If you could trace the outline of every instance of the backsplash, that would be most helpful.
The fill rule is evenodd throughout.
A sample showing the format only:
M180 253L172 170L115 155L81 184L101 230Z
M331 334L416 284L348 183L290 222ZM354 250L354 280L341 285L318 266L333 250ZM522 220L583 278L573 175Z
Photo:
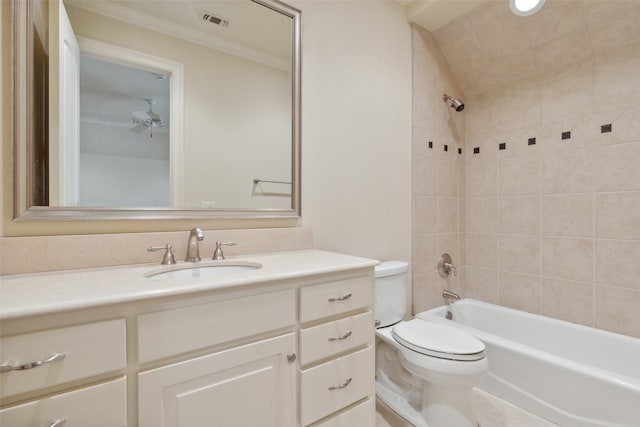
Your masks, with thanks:
M148 252L147 247L171 243L177 261L182 261L186 253L186 246L189 234L189 230L177 232L128 233L122 234L46 236L28 237L9 237L0 239L0 275L27 273L145 263L161 262L163 251ZM229 256L270 252L309 249L313 247L312 231L308 228L276 228L270 229L216 230L203 230L205 238L200 244L200 255L204 261L212 257L216 241L230 241L237 242L236 246L225 248L225 255Z

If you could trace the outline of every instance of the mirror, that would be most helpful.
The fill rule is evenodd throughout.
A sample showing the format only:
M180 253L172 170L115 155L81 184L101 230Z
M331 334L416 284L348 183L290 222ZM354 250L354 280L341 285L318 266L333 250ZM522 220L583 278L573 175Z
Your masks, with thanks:
M14 2L14 134L15 218L21 220L172 218L262 218L299 216L300 88L300 12L275 0L33 0Z

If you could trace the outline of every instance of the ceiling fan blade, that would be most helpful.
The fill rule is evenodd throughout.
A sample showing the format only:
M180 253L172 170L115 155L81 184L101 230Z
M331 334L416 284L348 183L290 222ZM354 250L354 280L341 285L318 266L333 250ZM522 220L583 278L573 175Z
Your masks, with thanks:
M142 123L139 123L134 127L130 129L132 131L136 133L141 133L148 129L148 127L145 123L141 122Z
M133 113L132 111L132 116L136 119L143 121L152 120L152 117L145 111L134 111Z

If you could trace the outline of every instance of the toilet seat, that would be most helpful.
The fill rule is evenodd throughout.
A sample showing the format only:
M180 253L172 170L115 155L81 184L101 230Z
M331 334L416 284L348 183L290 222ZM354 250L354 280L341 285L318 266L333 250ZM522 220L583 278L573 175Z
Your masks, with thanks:
M470 335L450 326L418 319L414 319L407 321L403 321L393 326L392 336L398 343L407 348L418 353L437 358L456 361L476 361L485 358L485 346L481 341Z

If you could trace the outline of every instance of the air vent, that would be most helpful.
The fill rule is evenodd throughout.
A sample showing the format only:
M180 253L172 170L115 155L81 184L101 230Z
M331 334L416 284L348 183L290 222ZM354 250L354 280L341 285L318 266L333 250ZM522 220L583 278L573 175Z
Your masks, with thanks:
M230 23L227 19L222 18L203 10L202 12L201 10L201 18L205 21L214 24L223 28L227 28L230 24Z

